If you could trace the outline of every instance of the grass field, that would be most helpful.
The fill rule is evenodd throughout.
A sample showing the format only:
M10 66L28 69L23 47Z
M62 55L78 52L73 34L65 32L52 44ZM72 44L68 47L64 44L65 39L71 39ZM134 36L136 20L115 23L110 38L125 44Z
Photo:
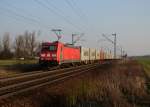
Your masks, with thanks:
M14 75L14 74L26 72L37 71L41 69L39 65L38 64L38 60L18 60L12 59L14 60L0 60L0 78L2 77L6 77L10 75Z
M0 67L6 66L10 66L20 64L35 64L39 61L35 60L0 60Z
M149 78L150 78L150 57L140 57L139 59L138 57L139 64L140 62L143 66L145 71Z

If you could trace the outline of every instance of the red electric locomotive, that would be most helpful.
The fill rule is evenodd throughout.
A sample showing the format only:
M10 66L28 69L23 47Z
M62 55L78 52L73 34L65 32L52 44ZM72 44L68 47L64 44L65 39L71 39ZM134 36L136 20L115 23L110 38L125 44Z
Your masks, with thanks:
M40 55L39 63L41 64L45 64L56 65L67 63L75 63L80 62L80 47L76 47L71 45L64 44L58 41L56 41L51 43L49 42L42 43L42 47Z

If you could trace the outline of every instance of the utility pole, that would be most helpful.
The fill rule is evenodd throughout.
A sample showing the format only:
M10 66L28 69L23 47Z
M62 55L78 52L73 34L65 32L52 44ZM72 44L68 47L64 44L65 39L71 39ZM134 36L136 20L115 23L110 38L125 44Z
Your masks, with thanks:
M123 56L123 51L121 46L121 59Z
M104 36L105 38L106 39L114 45L114 59L116 59L116 33L111 35L114 36L114 40L109 39L105 34L102 34L103 38Z
M81 41L79 40L83 37L81 36L84 36L83 32L82 34L72 34L72 44L73 46L76 42ZM75 40L74 41L74 37L78 35L81 35Z
M62 36L61 35L61 31L63 30L59 29L52 29L52 30L56 35L58 39L58 42L60 40Z
M116 33L115 33L111 35L115 36L114 37L114 59L116 59L116 43L117 45L116 41L117 43L116 37Z
M72 34L72 44L73 46L75 42L74 41L74 36L77 36L77 34Z
M108 41L114 45L114 59L118 58L117 57L117 34L115 33L111 35L114 36L114 40L113 40L109 38L104 34L101 35ZM120 48L121 52L121 56L128 56L126 55L128 54L125 55L125 52L122 47L120 47L121 49Z

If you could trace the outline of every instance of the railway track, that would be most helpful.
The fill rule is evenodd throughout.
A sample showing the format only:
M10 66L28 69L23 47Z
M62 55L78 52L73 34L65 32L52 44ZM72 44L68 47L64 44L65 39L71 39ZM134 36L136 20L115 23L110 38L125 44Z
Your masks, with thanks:
M97 63L95 64L91 64L85 65L74 67L61 69L59 70L55 70L44 72L39 71L35 73L26 73L14 76L7 78L0 79L0 100L5 99L9 97L23 93L28 91L42 87L48 85L58 82L63 80L85 72L91 70L95 68L100 65Z
M9 75L4 77L0 77L0 81L2 79L8 78L12 78L24 75L31 75L37 73L41 73L42 72L55 70L60 69L64 69L58 66L54 66L56 67L47 67L46 69L42 69L38 71L28 72L21 73L12 75Z

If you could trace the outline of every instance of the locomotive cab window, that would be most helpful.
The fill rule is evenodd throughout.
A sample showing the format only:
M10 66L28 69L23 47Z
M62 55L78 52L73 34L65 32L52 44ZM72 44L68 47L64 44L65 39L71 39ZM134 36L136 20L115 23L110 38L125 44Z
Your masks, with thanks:
M54 45L53 45L49 47L49 50L52 51L56 51L57 49L58 48Z

